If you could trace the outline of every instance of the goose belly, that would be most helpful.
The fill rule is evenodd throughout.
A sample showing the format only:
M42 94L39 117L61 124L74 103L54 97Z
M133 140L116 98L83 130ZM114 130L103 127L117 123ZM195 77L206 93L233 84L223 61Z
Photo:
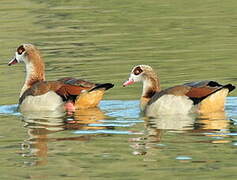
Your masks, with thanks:
M20 105L19 107L20 111L48 111L63 110L64 112L64 103L61 97L56 94L55 92L51 91L47 93L42 95L36 96L27 96Z
M165 95L164 95L161 97L156 101L146 107L145 115L152 117L156 117L163 114L186 114L190 113L193 107L193 101L188 98L189 97L183 96Z

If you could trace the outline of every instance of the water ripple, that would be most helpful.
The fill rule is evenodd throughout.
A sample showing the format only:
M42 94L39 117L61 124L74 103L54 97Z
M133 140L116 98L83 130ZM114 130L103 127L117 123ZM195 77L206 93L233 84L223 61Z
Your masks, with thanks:
M191 160L193 158L186 156L177 156L176 159L179 160Z
M130 127L135 125L135 123L125 124L116 123L112 123L100 124L94 123L92 124L88 124L88 126L95 127Z
M111 101L102 101L100 106L101 110L103 110L107 111L107 115L110 116L115 117L119 118L118 117L122 118L126 117L126 119L131 118L139 118L140 114L139 116L140 111L139 106L139 101L135 100L137 101L131 100L131 101L113 100L109 100Z
M138 132L126 131L110 130L90 130L82 131L84 130L80 130L72 132L75 134L112 134L127 135L138 134L142 134L144 133Z

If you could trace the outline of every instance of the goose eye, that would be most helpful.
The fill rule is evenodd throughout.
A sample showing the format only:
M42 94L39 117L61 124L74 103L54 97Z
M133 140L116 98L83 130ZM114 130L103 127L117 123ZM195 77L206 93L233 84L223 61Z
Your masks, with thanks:
M24 49L23 45L19 46L17 49L17 53L20 55L25 51L25 47Z
M138 75L142 73L144 71L140 68L142 67L136 67L133 72L135 75Z

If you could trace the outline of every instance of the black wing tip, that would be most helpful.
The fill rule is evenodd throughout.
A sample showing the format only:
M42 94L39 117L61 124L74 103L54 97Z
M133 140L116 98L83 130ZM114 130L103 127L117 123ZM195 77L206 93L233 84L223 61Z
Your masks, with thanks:
M97 86L95 87L89 91L89 92L99 89L103 89L107 90L115 86L114 85L114 84L109 83L106 83L102 84L95 85Z
M224 85L223 88L227 88L229 91L229 92L233 91L236 87L235 86L231 84L226 84L228 85Z
M221 87L222 85L215 81L209 81L207 85L211 87Z
M114 84L110 83L104 83L106 84L101 84L102 87L106 89L104 90L107 90L114 87Z
M235 88L235 86L231 84L222 85L217 82L215 81L210 81L207 85L211 87L221 87L222 86L222 88L227 88L229 91L230 92L234 90Z

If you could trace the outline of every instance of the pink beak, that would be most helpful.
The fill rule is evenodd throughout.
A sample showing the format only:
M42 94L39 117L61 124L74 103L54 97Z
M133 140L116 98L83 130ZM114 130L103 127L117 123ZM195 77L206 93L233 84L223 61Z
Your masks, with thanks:
M17 60L16 58L13 58L8 64L8 66L10 66L19 62Z
M123 83L123 87L136 83L132 80L129 79Z

